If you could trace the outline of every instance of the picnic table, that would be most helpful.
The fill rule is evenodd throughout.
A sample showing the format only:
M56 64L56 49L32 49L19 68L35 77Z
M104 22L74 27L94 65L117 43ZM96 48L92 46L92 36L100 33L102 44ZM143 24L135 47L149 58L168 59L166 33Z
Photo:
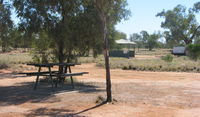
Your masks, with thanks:
M36 82L35 80L34 90L38 89L37 88L37 87L39 80L40 76L46 76L50 78L50 83L51 81L52 88L54 88L54 84L56 88L59 80L62 84L63 87L64 82L66 77L70 77L71 81L71 84L74 89L73 76L79 76L84 74L88 74L88 72L82 72L72 73L71 68L71 66L79 65L81 64L73 63L56 63L40 64L31 63L29 64L26 65L33 66L34 66L38 68L38 71L37 72L33 72L19 73L20 74L24 74L28 76L36 76ZM58 66L59 69L56 71L52 71L52 69L54 66ZM48 70L46 71L41 71L42 68L48 68ZM56 82L54 83L53 78L54 77L56 78ZM60 69L61 68L63 69Z

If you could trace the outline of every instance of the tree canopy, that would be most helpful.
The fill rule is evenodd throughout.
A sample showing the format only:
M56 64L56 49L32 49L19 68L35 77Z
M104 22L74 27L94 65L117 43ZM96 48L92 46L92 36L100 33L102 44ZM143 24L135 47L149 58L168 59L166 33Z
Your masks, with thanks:
M199 12L200 10L200 2L196 2L198 3L195 3L193 9L192 10L196 12Z
M165 29L167 29L167 31L165 31L166 37L168 41L172 39L177 41L179 43L183 42L186 46L187 45L193 42L195 38L199 36L199 33L200 27L197 21L196 20L195 15L190 8L188 11L187 8L181 5L177 5L174 9L165 11L166 10L164 10L156 15L157 16L165 18L165 21L162 22L161 27Z
M53 52L56 57L61 62L65 61L68 57L74 54L83 54L87 52L92 48L97 55L102 49L101 48L103 43L102 37L101 29L102 25L100 16L98 14L98 10L95 4L93 2L95 1L85 0L64 0L50 1L44 0L46 1L34 0L25 0L23 1L19 0L15 0L13 3L17 11L17 15L20 19L19 28L27 33L27 35L32 36L33 33L37 33L41 31L45 31L49 35L49 39L53 39L51 46L52 49L54 49ZM112 6L109 7L113 9L109 11L108 23L107 27L108 29L109 35L108 37L112 36L113 29L115 24L122 19L126 17L128 12L125 8L127 4L125 0L114 0ZM108 39L112 41L112 37Z

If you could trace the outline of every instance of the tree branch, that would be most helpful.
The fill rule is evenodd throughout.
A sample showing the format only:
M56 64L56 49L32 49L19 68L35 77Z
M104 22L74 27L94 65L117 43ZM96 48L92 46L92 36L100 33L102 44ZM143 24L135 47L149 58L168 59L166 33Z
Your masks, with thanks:
M200 27L200 24L195 30L193 34L190 38L191 41L194 37L195 37L197 32Z

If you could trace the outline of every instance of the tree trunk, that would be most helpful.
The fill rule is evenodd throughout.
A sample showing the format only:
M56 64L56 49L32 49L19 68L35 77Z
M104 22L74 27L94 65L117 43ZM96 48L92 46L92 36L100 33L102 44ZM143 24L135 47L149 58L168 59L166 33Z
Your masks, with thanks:
M64 63L64 58L63 47L63 43L61 43L63 42L59 43L58 51L58 55L59 63ZM63 73L63 66L59 66L59 73ZM59 77L59 79L60 79L60 78Z
M107 25L107 21L108 13L103 10L105 6L103 4L102 0L96 0L95 3L95 5L98 11L99 16L101 20L102 25L101 29L102 27L102 31L104 43L104 49L103 47L104 51L105 66L106 70L106 84L107 100L105 101L109 102L112 102L112 98L111 83L110 71L109 60L109 56L108 41L108 36Z
M102 21L103 23L103 32L104 46L104 55L105 61L106 75L106 84L107 98L107 102L112 102L112 98L111 83L110 71L109 58L109 52L108 45L108 41L107 34L108 36L107 26L107 22L105 17L100 18L104 21Z
M186 45L188 45L192 43L192 38L191 40L187 39L188 40L185 39L184 41Z

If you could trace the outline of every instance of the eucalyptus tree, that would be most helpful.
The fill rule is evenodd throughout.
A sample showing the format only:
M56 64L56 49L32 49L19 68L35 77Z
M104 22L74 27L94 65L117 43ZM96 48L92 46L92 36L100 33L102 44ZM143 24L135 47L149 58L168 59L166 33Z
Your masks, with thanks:
M144 44L142 40L142 36L141 35L137 33L132 33L134 34L131 34L129 39L131 40L129 41L135 42L138 48L138 52L139 50L139 48L144 47Z
M151 51L153 51L151 50L159 45L158 40L159 39L161 38L161 34L159 33L154 33L150 35L148 40L147 41L147 46L150 52Z
M91 48L93 51L93 56L96 57L97 57L97 55L102 53L102 46L103 40L101 40L101 31L100 29L101 25L100 20L98 16L98 13L96 9L92 3L88 4L88 3L83 1L82 4L83 9L84 7L84 12L81 13L77 19L76 24L74 28L76 29L77 37L77 38L81 38L80 43L83 43L78 46L78 48L81 50L87 50L82 52L84 52L79 54L84 54L86 52L90 52L89 51Z
M59 63L63 63L72 53L72 52L79 43L79 40L77 40L74 25L78 22L75 22L77 17L83 12L83 9L81 5L81 0L55 0L51 1L47 0L40 1L42 0L15 0L13 5L15 6L17 13L17 15L20 19L19 27L26 32L30 36L34 33L38 33L42 31L48 34L50 40L51 43L52 41L51 47L55 56L55 58L58 58Z
M1 0L0 1L0 39L3 53L4 52L7 50L9 43L10 38L10 34L9 34L12 29L13 25L13 23L11 19L11 11L10 4L8 2Z
M144 46L145 47L146 47L148 40L150 36L150 35L146 30L145 32L144 30L140 32L141 38L140 38Z
M127 35L124 33L116 30L115 33L115 38L116 40L123 39L127 39Z
M180 45L180 40L174 39L173 38L171 35L172 34L168 31L164 31L163 33L163 37L164 37L166 42L166 46L169 48L173 48L175 46Z
M103 46L105 62L106 74L106 84L107 98L107 102L111 102L112 100L111 82L110 72L109 59L109 50L108 31L109 33L108 28L111 25L115 25L115 24L123 19L126 19L130 12L129 11L126 7L127 5L127 1L125 0L92 0L95 7L97 9L100 20L101 25L102 39L104 42L104 48Z
M194 12L197 13L197 14L200 13L200 2L198 2L194 4L193 9L192 9ZM200 43L200 36L198 38L196 38L195 43ZM198 33L200 33L200 31ZM200 22L199 22L200 23ZM199 35L200 35L200 34Z
M177 5L173 10L168 10L166 11L164 10L156 15L157 16L165 18L165 20L166 21L162 22L161 27L165 29L169 30L167 34L171 36L170 38L173 39L177 40L179 43L184 42L186 46L187 45L193 42L194 39L199 35L200 27L197 22L194 14L191 9L189 10L185 9L187 8L181 5Z
M13 27L11 31L10 32L10 36L11 40L10 38L11 43L10 43L13 48L15 49L19 48L23 48L25 44L24 41L23 34L17 29L19 28Z
M150 51L157 46L158 46L158 39L162 37L161 36L160 32L156 33L156 32L152 34L150 34L146 31L142 31L140 32L141 38L139 38L143 46L149 49L149 51Z
M73 54L73 52L78 51L88 50L90 48L94 48L97 50L101 50L100 44L104 42L104 47L103 47L105 59L106 66L107 96L107 100L108 102L112 101L111 90L110 71L109 67L108 44L110 36L109 33L113 32L114 25L121 20L125 18L125 20L130 12L126 9L127 4L126 0L51 0L53 1L45 0L15 0L13 5L15 6L17 12L17 16L21 19L20 22L20 27L29 34L36 33L40 32L41 30L48 34L49 38L53 40L50 46L54 50L54 54L59 62L63 62Z

